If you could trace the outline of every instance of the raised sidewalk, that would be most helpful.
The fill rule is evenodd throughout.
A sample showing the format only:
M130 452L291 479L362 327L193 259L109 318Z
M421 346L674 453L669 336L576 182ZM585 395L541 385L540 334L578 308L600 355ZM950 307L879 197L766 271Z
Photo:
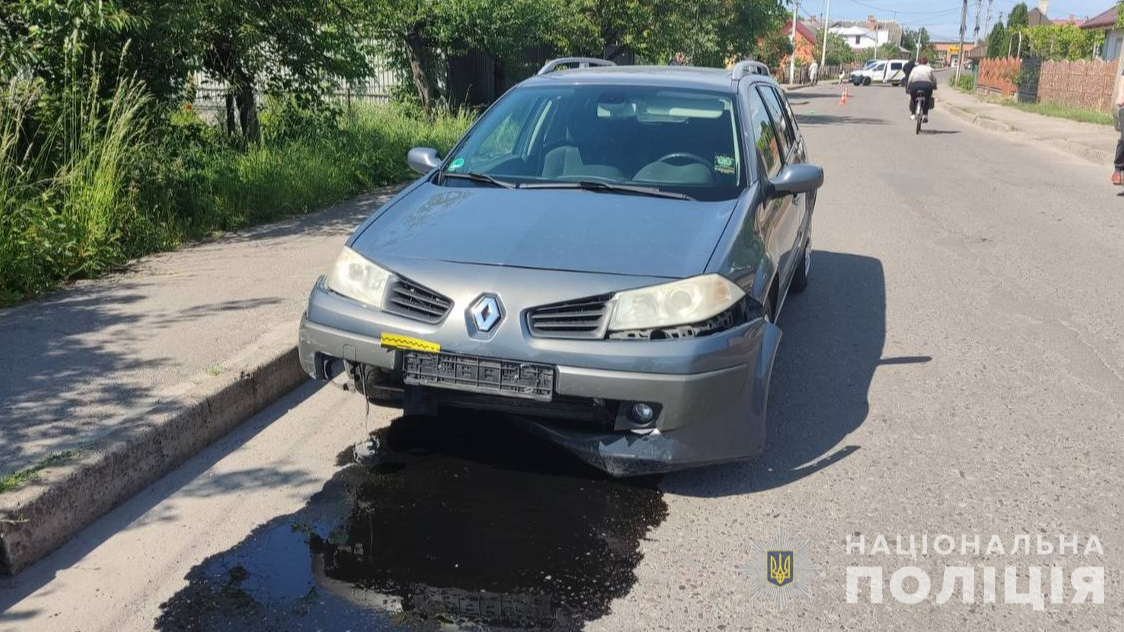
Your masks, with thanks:
M954 115L985 129L1011 135L1026 141L1044 144L1091 162L1104 165L1107 175L1111 172L1118 134L1112 127L1046 116L1022 111L1015 108L988 101L941 84L937 92L938 110L943 107Z
M15 572L47 553L88 524L305 380L296 358L297 325L314 279L328 270L352 230L393 193L383 189L317 213L239 232L197 245L139 260L122 273L77 284L0 313L0 347L4 361L0 366L0 480L13 473L48 464L15 489L0 494L0 571Z

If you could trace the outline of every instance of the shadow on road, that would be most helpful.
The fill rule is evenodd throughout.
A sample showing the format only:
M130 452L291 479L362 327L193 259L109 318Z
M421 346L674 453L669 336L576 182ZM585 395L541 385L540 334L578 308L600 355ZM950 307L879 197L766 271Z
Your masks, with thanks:
M857 117L847 115L841 106L830 105L829 108L840 108L838 114L798 113L796 117L800 125L814 126L839 124L850 125L866 125L877 126L886 125L888 121L881 119L866 117Z
M765 451L757 460L667 475L661 486L668 493L712 497L758 492L780 487L824 470L860 448L854 443L835 448L865 422L869 409L868 392L876 367L886 364L909 364L929 362L929 356L882 359L886 328L885 276L881 262L873 258L843 253L815 252L811 282L803 294L789 296L778 323L784 333L772 380Z

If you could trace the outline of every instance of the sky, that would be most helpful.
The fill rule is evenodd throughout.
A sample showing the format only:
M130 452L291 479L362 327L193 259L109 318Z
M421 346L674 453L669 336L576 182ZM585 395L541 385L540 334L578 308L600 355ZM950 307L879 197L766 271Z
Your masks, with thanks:
M955 0L831 0L830 19L864 19L871 14L882 20L896 19L907 28L915 29L925 26L934 39L954 39L958 37L962 2ZM1050 0L1048 15L1052 18L1064 18L1071 14L1080 18L1092 17L1113 6L1116 0ZM801 0L800 13L805 17L823 15L825 0ZM1005 17L1018 0L992 0L992 25L998 19L1001 12ZM975 21L976 0L969 0L969 8L967 38L971 37ZM983 9L980 16L981 37L984 29L988 0L983 0ZM1037 0L1026 0L1028 8L1037 7Z

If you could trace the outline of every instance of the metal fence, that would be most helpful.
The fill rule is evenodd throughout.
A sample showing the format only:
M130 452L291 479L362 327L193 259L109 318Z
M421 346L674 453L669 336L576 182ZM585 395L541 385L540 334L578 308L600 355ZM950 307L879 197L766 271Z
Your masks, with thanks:
M399 72L391 68L385 59L377 58L372 63L372 75L359 81L340 81L336 89L327 95L327 99L334 99L348 103L359 102L386 103L391 99L395 90L405 79ZM205 120L213 124L224 119L230 90L227 84L203 72L198 72L193 75L194 96L191 107ZM259 100L263 95L259 89Z

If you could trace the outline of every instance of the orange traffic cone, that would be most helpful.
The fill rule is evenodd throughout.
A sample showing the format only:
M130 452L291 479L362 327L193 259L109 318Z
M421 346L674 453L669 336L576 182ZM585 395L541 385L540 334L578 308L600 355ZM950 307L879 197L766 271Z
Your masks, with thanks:
M847 104L848 96L848 92L846 88L845 88L841 96L839 103L840 106L844 106Z

